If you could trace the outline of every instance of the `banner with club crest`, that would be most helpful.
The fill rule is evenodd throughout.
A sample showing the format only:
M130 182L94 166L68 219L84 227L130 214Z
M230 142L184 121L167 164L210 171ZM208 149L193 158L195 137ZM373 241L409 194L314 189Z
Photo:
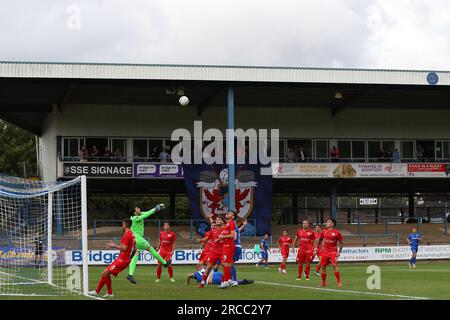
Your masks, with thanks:
M204 165L184 165L183 167L185 182L193 215L193 220L206 220L210 214L219 215L227 213L229 208L228 189L228 170L227 165ZM261 166L257 165L236 165L235 170L235 207L239 222L242 219L254 219L256 226L256 235L263 235L266 233L270 233L272 213L272 177L269 175L260 175Z

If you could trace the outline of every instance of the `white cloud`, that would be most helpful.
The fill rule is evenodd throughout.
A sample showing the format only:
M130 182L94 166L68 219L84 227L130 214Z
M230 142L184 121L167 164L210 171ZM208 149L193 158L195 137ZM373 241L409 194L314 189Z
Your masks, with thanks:
M303 1L295 0L151 0L135 0L127 2L120 0L39 0L21 0L5 3L0 14L0 37L1 41L0 60L100 62L198 64L257 65L334 67L403 68L412 69L450 69L450 42L446 40L450 30L450 4L443 0L346 0L342 1L328 0ZM80 29L71 30L66 26L71 17L66 8L74 5L80 8Z

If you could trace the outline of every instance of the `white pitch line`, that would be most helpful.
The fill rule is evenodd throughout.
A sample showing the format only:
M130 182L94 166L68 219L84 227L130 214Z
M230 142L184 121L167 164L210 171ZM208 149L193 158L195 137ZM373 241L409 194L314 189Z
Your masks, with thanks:
M271 285L278 286L290 287L294 288L314 290L321 291L333 292L338 293L343 293L363 295L393 297L405 299L410 299L425 300L430 299L432 298L426 297L421 297L402 295L393 294L385 293L370 292L366 292L347 290L332 289L319 287L314 287L294 285L275 283L260 281L255 281L255 283Z

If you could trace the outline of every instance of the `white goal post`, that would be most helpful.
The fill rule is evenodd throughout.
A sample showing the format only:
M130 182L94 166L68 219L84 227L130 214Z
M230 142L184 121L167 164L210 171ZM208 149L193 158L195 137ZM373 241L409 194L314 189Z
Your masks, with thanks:
M24 179L0 174L0 295L48 296L61 295L87 295L89 282L88 269L87 195L86 176L81 176L69 181L48 183L44 182ZM76 264L69 264L73 259L67 255L75 251L81 253Z

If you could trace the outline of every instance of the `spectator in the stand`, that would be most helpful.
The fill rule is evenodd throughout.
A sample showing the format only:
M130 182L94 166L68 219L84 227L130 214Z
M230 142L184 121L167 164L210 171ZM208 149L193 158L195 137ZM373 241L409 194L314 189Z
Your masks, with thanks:
M339 162L340 155L339 150L334 144L333 146L330 153L331 161L332 162Z
M114 161L119 162L123 161L122 160L122 155L121 151L119 147L116 147L114 151Z
M159 161L163 163L166 163L170 161L170 156L168 152L167 151L171 148L167 146L166 146L163 151L159 154Z
M98 161L99 153L99 151L96 145L94 145L92 146L91 157L91 161Z
M288 162L295 162L295 158L296 158L294 149L292 145L289 145L288 148L287 152L287 156Z
M400 153L396 147L394 151L392 154L392 159L394 163L400 163Z
M111 161L112 153L108 146L105 146L103 156L103 161Z
M383 148L382 147L379 151L378 160L378 162L384 162L386 158L386 154Z
M239 228L240 236L246 237L245 236L251 237L249 236L255 236L255 232L254 228L252 224L248 223L247 219L244 219L243 222L242 226Z
M419 161L423 161L424 155L424 150L421 145L418 145L417 150L417 158Z
M88 160L88 152L85 145L82 145L80 150L79 153L79 157L80 161L84 162Z
M301 162L306 162L307 160L306 153L303 148L304 147L300 147L298 153L300 163Z
M385 154L385 157L386 161L391 162L392 160L392 153L390 149L388 149Z
M153 161L158 161L159 154L158 149L157 147L153 147L153 148L150 154L150 160Z

